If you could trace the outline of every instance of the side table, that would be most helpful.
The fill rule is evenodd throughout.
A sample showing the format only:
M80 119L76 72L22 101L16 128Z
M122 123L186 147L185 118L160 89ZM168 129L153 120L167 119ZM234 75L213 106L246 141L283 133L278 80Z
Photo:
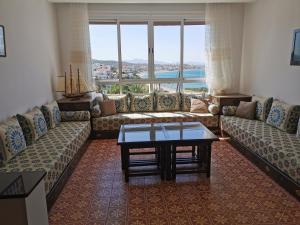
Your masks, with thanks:
M219 113L220 114L222 114L222 108L223 106L227 106L231 105L234 106L238 106L241 100L242 101L247 101L247 102L251 101L252 97L248 95L238 94L229 94L225 95L218 95L212 96L212 102L215 104L219 105L220 110Z
M48 217L46 200L45 187L43 178L44 178L47 172L40 171L35 172L9 173L0 173L0 212L1 224L10 225L48 225Z
M91 111L92 108L94 104L94 98L93 98L89 96L85 96L87 97L75 98L64 98L57 100L58 105L60 110L63 111L84 111L86 110Z

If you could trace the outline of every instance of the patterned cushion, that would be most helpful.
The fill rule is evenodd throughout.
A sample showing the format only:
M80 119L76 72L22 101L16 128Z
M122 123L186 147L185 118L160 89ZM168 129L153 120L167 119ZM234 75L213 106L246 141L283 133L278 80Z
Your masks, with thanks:
M202 95L190 94L181 93L181 109L184 111L190 111L191 105L191 98L194 98L207 101L206 97Z
M17 113L17 118L22 128L26 141L27 145L31 145L32 144L36 141L42 136L46 134L48 130L47 128L47 124L43 114L39 108L36 107L31 111L22 115L18 114Z
M234 116L236 112L237 108L237 106L223 106L222 108L222 112L224 116Z
M180 109L181 98L180 97L180 93L161 93L157 92L156 94L155 92L156 106L156 111L161 112L179 111Z
M63 122L57 127L48 131L48 133L42 137L34 144L26 148L26 150L22 152L8 162L4 167L0 168L0 172L12 172L35 171L44 171L47 173L45 179L45 190L47 194L59 178L63 171L80 148L86 141L90 134L90 121L85 121L83 122Z
M18 121L15 117L14 117L0 124L0 166L3 166L4 164L15 156L26 148L26 142L21 128Z
M94 106L93 107L91 111L91 116L95 118L102 116L101 115L101 111L100 106L101 105L97 104Z
M270 126L263 121L255 120L251 120L235 117L221 116L221 123L222 129L236 139L250 150L257 154L268 161L282 171L288 175L293 179L300 185L300 139L295 136L295 134L289 134L274 127Z
M297 129L297 125L300 113L300 106L290 105L286 103L276 100L275 100L272 105L270 112L267 119L267 123L281 130L285 131L289 133L296 133Z
M219 106L215 104L210 104L208 107L208 111L214 115L215 115L219 114L220 110Z
M41 108L41 110L47 123L48 130L49 129L53 128L56 126L60 124L61 120L61 114L58 105L56 101L53 101L52 103L45 105L44 104Z
M134 94L130 94L130 111L133 112L152 112L154 107L154 101L153 94L142 95Z
M61 117L63 122L72 121L89 121L90 119L90 112L88 111L62 111L61 113Z
M129 112L128 99L129 101L128 95L103 95L104 100L115 100L116 110L119 113L124 113Z
M114 115L105 117L93 118L92 121L93 126L93 130L98 131L115 131L119 129L122 124L132 124L160 122L193 122L198 121L210 128L214 128L218 127L219 120L217 115L213 115L210 113L197 113L185 112L179 111L181 112L151 112L121 113Z
M272 97L263 97L253 96L252 99L252 101L257 103L256 108L256 112L255 119L261 120L262 121L266 121L270 111L272 105L273 99Z

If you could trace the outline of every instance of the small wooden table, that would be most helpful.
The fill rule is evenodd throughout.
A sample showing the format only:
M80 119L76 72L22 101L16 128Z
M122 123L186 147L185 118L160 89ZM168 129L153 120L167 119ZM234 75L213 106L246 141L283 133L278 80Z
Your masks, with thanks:
M94 98L93 98L89 96L84 96L86 97L76 98L64 98L57 100L58 105L60 110L63 111L91 111L92 108L94 104Z
M206 169L198 169L197 172L205 172L209 178L210 175L211 147L212 142L220 140L211 131L199 122L175 122L173 123L159 123L137 124L132 124L122 125L119 132L118 143L121 147L121 154L122 168L125 173L125 181L129 182L129 176L147 175L160 174L162 179L166 178L168 180L175 179L177 171L176 168L176 164L180 162L176 158L176 146L205 146L204 151L206 156L205 160ZM138 173L135 171L131 171L130 168L138 165L143 166L148 164L143 160L145 164L141 162L130 161L131 149L137 149L141 148L153 148L157 149L159 157L157 162L154 162L154 165L158 164L160 170L146 171L142 171Z
M251 99L252 97L248 95L238 94L227 94L225 95L216 95L212 96L212 102L215 104L219 105L220 110L219 114L222 114L222 107L225 106L238 106L241 100L242 101L247 101L247 102L251 101Z

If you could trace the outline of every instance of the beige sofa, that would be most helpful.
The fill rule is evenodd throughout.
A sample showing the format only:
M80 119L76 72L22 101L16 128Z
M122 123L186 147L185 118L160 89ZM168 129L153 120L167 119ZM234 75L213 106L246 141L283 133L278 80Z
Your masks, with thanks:
M155 123L164 122L192 122L199 121L207 127L213 129L217 129L219 122L218 109L213 107L209 107L210 111L206 113L196 113L185 110L183 108L182 94L180 94L179 103L180 107L176 110L157 111L157 102L149 112L144 112L132 111L130 96L129 98L128 107L128 112L119 112L115 115L103 116L96 117L92 115L92 127L93 131L97 133L106 132L117 132L122 124L133 124L150 123L157 122ZM200 95L190 95L191 99L193 97L202 98ZM98 101L102 101L102 97L100 97ZM154 102L156 101L154 95ZM114 99L117 98L113 95ZM110 98L109 94L107 97ZM214 111L214 114L211 112Z

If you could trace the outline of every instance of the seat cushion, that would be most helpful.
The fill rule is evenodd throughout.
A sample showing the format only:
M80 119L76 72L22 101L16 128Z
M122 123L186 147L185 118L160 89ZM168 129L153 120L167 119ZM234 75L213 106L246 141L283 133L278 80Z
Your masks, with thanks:
M11 172L34 171L44 171L48 174L45 177L45 189L47 194L49 192L75 154L87 139L90 133L90 121L84 121L82 122L63 122L58 126L52 129L35 143L19 154L11 160L3 167L0 168L0 172Z
M119 129L122 124L135 124L142 123L165 122L189 122L198 121L202 123L208 127L218 127L218 116L215 116L210 113L197 113L185 112L179 111L181 112L151 112L129 113L121 113L114 115L105 117L93 118L92 122L93 124L93 130L98 131L115 131Z
M221 116L221 121L222 129L236 139L241 143L260 156L268 161L289 176L298 183L300 184L300 139L294 134L289 134L258 120L249 120L241 118L226 116Z

